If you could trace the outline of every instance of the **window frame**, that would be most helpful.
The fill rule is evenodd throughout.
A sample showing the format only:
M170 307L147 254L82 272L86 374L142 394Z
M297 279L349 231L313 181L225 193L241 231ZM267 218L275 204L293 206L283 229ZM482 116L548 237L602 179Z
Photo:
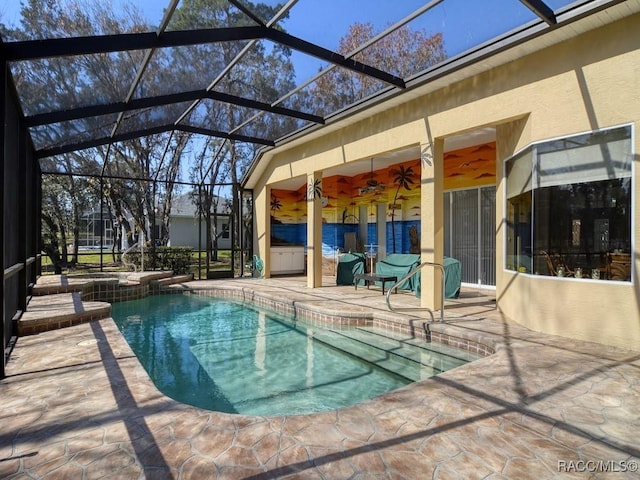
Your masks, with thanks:
M509 235L510 231L508 177L508 162L516 158L526 156L528 150L531 161L532 178L530 180L532 187L530 191L531 199L531 219L530 240L533 250L535 246L536 190L543 187L537 184L534 176L539 161L538 150L541 145L587 135L592 135L618 129L625 128L629 130L630 154L631 162L629 178L630 182L630 209L628 213L630 221L630 235L629 242L631 255L630 266L630 280L607 280L608 283L634 284L634 273L635 231L635 199L636 195L635 174L636 153L635 144L635 126L633 122L627 122L602 128L549 138L533 142L518 150L502 161L504 186L502 195L503 209L502 221L505 226L503 230L502 239L503 258L502 265L503 272L514 274L548 278L559 280L578 280L601 281L602 279L591 279L590 275L577 279L573 277L555 277L551 275L536 274L533 270L527 271L520 271L516 268L509 268Z

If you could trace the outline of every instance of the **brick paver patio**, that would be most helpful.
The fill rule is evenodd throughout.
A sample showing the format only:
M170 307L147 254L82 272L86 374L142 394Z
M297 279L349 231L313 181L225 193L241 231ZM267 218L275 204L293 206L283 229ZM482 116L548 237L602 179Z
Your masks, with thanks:
M340 410L310 415L275 417L257 417L217 413L183 405L164 396L155 387L110 318L19 338L0 386L2 429L0 435L0 477L11 479L44 478L95 478L354 479L453 479L640 478L635 469L640 461L640 353L536 333L500 318L490 295L467 291L460 300L447 302L444 324L433 324L432 331L477 340L497 350L493 355L363 403ZM358 309L385 318L426 318L424 312L407 310L400 313L388 312L379 291L331 286L311 290L304 287L304 279L286 279L191 282L187 286L242 288L332 312ZM418 302L412 295L392 295L395 305L414 308Z

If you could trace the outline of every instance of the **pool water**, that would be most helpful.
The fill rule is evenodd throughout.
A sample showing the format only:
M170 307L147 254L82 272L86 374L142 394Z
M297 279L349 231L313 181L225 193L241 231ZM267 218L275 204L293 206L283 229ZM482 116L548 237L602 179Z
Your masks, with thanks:
M384 331L371 328L323 329L225 300L206 297L182 295L166 295L119 303L112 305L112 317L159 390L175 400L206 409L230 413L261 415L288 415L325 411L351 405L401 387L415 380L428 377L477 358L469 352L391 335ZM441 351L427 350L433 346Z

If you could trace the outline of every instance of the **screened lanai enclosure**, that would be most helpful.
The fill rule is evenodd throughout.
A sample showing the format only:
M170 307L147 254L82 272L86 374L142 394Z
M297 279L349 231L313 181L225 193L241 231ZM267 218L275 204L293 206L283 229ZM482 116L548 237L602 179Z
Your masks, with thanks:
M52 273L142 269L170 269L193 273L196 279L247 275L253 256L253 195L241 182L262 152L332 124L386 99L473 63L556 26L559 14L574 19L619 2L609 1L526 0L362 2L300 0L252 2L245 0L171 0L164 2L66 0L58 2L32 0L21 2L4 1L0 6L3 118L0 158L3 177L1 236L3 251L3 368L15 331L15 323L25 309L30 287L38 276Z

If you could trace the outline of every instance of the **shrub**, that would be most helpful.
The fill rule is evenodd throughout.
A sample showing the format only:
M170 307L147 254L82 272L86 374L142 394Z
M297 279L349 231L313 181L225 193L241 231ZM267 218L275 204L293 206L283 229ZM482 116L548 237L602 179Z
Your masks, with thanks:
M173 271L175 275L188 273L192 255L193 248L189 247L169 247L162 246L144 250L144 262L145 270L169 270ZM127 254L128 261L140 266L140 251L133 251Z
M192 256L193 248L189 247L156 247L155 252L157 260L156 263L161 270L172 270L176 274L183 274L188 273Z

